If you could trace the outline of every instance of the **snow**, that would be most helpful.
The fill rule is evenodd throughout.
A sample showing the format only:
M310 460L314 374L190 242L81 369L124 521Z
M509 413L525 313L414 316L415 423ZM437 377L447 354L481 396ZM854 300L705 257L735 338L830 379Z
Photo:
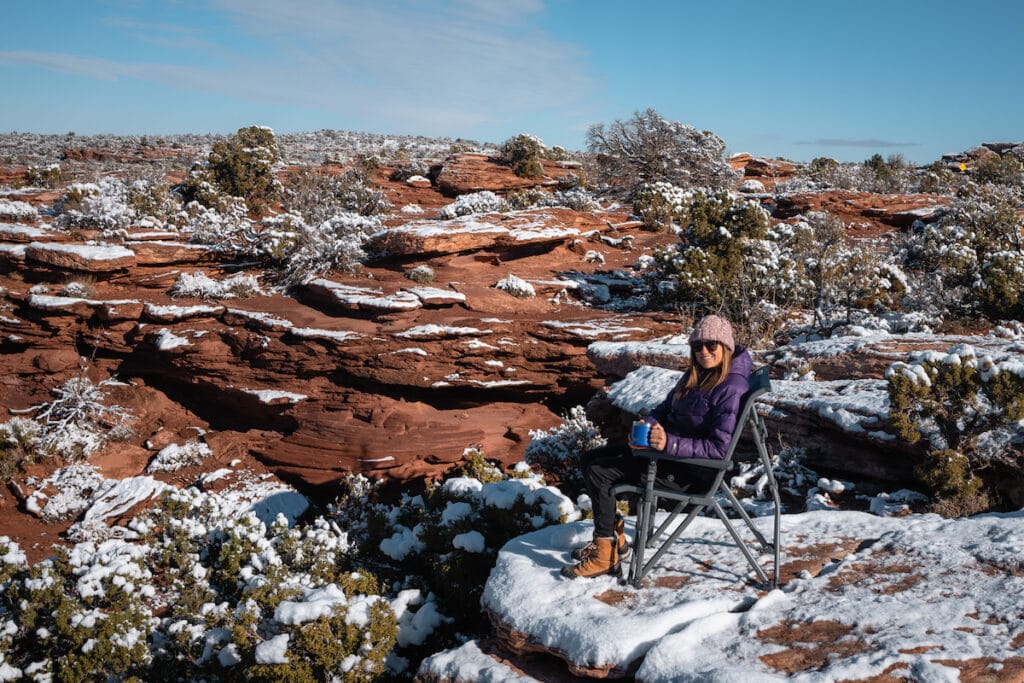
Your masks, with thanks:
M258 664L288 664L288 659L286 655L290 634L280 634L258 644L255 649L255 662Z
M124 247L113 245L93 245L33 242L28 247L33 249L77 255L87 260L94 261L102 261L115 260L134 257L136 253Z
M348 307L378 310L385 310L404 311L419 308L422 304L420 297L408 291L400 291L390 295L384 295L382 291L368 288L346 285L323 279L314 279L305 284L309 288L326 291L335 301Z
M483 552L486 547L486 541L482 534L477 531L473 530L455 536L452 541L454 548L465 550L466 552L477 553Z
M483 330L471 327L444 326L433 324L427 324L414 327L399 333L393 333L393 336L408 339L444 339L465 336L480 336L492 334L493 330L487 329Z
M436 680L483 683L528 683L538 680L518 673L507 665L484 653L480 648L478 642L474 640L455 648L438 653L424 659L419 670L419 677L425 680Z
M452 290L433 287L419 286L415 287L411 287L408 291L415 295L425 303L436 301L450 301L465 302L467 297L463 294Z
M245 318L254 322L259 327L263 329L276 330L285 330L293 327L293 324L289 321L261 311L249 311L241 309L228 308L226 313Z
M184 346L192 346L188 339L176 335L166 328L163 328L157 332L155 340L156 348L161 351L166 351Z
M194 317L217 316L224 312L224 306L206 305L180 306L172 305L159 305L150 303L146 303L144 307L144 312L151 317L162 320L173 321Z
M303 599L299 601L284 600L280 602L275 610L275 619L283 624L290 625L297 625L333 614L336 607L346 605L348 601L343 591L335 584L329 584L321 588L311 589L303 589Z
M262 404L274 404L284 402L293 404L308 399L307 395L280 390L275 390L265 389L261 390L247 389L242 389L243 392L257 397Z
M297 337L307 339L322 339L341 342L347 341L364 336L352 331L346 331L330 330L311 328L297 328L293 327L288 329L288 334Z
M643 332L647 329L640 327L621 326L617 320L608 319L606 320L580 321L569 321L549 320L540 322L544 326L564 331L572 335L585 339L592 339L602 336L611 336L616 339L626 336L633 332Z
M719 520L701 517L671 546L640 590L619 584L613 576L574 581L562 578L557 570L569 561L569 550L591 537L591 523L583 522L545 528L513 540L501 550L481 601L506 625L555 651L577 666L625 668L639 663L637 681L782 680L784 676L761 659L782 649L763 634L782 625L794 624L786 639L800 649L800 629L821 622L835 623L863 646L863 653L827 657L819 670L800 675L799 681L861 680L882 674L889 665L905 671L939 671L937 660L991 657L1000 662L1024 632L1024 625L1017 618L1024 589L1024 575L1014 570L1024 549L1024 512L947 520L934 515L910 515L899 519L858 512L822 511L783 516L783 563L810 556L816 547L836 546L821 570L790 579L782 588L763 593L748 581L750 570ZM757 519L762 529L768 529L767 520Z

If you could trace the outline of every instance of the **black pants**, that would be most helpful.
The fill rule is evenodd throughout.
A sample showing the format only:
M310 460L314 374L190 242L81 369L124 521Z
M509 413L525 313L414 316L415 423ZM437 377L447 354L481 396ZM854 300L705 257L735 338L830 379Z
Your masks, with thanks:
M585 452L580 456L586 490L591 499L595 527L594 538L609 538L613 536L616 507L611 488L618 483L639 483L647 469L648 459L633 456L630 447L624 444L611 444ZM715 475L715 471L680 463L661 461L658 465L657 486L684 491L710 485Z

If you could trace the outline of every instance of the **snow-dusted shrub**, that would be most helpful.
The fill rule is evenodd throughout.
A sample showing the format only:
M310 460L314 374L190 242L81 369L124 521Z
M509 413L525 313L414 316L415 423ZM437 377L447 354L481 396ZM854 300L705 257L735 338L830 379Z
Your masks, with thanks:
M796 267L799 281L806 284L805 292L794 292L794 299L812 307L821 323L837 314L844 320L850 320L853 309L888 310L898 306L902 298L912 289L907 277L889 252L880 253L865 247L849 245L846 239L846 227L836 216L827 213L811 212L791 226L779 224L771 231L778 236L780 244Z
M936 223L927 225L917 224L902 254L906 267L930 279L933 298L954 314L968 316L979 313L995 318L1024 319L1024 303L1020 297L1024 286L1024 277L1019 256L1022 246L1021 231L1024 227L1024 221L1017 212L1020 202L1013 192L993 186L973 187L955 200L947 213Z
M38 217L38 212L36 208L26 202L20 201L14 201L7 199L0 199L0 222L22 222L33 223L37 221Z
M734 321L744 323L752 316L757 302L779 305L796 300L805 283L800 280L795 262L780 245L783 236L771 230L768 215L758 202L735 199L725 191L708 192L694 191L685 204L686 228L680 232L680 243L655 252L653 268L645 275L653 281L651 302L658 305L703 307L720 311Z
M95 546L88 544L70 550L58 548L55 556L30 567L18 567L0 594L0 618L5 620L8 645L5 649L7 662L31 680L88 681L129 680L133 677L148 678L144 674L151 659L147 638L157 622L147 601L153 594L153 577L143 563L144 550L118 543Z
M251 126L239 130L227 139L216 141L204 164L193 167L181 188L187 201L198 201L207 206L214 206L220 194L243 198L251 214L260 214L280 197L280 184L274 174L274 166L281 158L273 131L267 127Z
M422 646L397 650L402 656L426 655L458 642L459 634L480 633L489 628L488 620L478 607L483 587L499 549L511 538L541 527L577 518L578 514L570 500L532 473L520 478L506 478L496 467L475 465L491 482L461 475L465 468L456 468L441 482L430 486L421 496L404 495L398 503L385 503L378 489L356 480L336 505L341 523L359 544L360 556L397 581L397 586L436 596L435 631L421 638ZM480 459L480 453L472 448L469 455ZM452 623L452 617L458 617L458 624Z
M208 457L212 455L212 451L207 444L196 441L190 441L183 444L171 444L161 449L147 465L146 472L173 472L183 468L200 464Z
M129 204L129 195L127 187L121 179L106 177L95 183L73 183L67 187L54 205L58 224L68 229L79 228L116 232L125 230L130 226L136 215L134 210Z
M681 122L667 121L654 108L635 113L628 121L617 120L608 125L596 124L588 130L588 148L595 156L601 181L631 190L645 183L664 181L683 188L703 187L722 188L731 186L738 175L723 158L725 142L711 131L702 131Z
M127 184L127 203L134 212L136 218L141 220L149 218L161 223L171 220L182 210L182 199L177 193L173 192L170 184L163 180L149 180L139 179Z
M687 205L693 194L667 182L658 181L644 184L635 192L633 204L633 213L641 219L646 227L654 230L669 231L686 219Z
M417 176L425 177L429 175L430 169L427 163L421 159L413 159L394 169L388 178L393 181L404 181Z
M364 245L370 237L381 230L381 221L374 217L367 217L356 214L338 214L315 228L306 226L298 235L294 248L281 263L282 282L287 286L298 284L318 275L334 270L351 272L358 269L366 255Z
M59 164L50 164L46 166L39 166L29 165L25 172L23 179L25 185L32 187L40 187L52 189L56 188L64 181L64 174Z
M1001 155L993 154L985 156L977 165L972 174L977 182L1020 188L1024 186L1024 164L1012 154Z
M829 157L818 157L813 159L806 167L802 169L802 174L815 182L819 182L827 186L836 187L841 186L840 163L834 159Z
M459 196L456 201L441 208L439 215L441 219L450 219L461 216L479 213L499 212L507 210L508 206L504 200L493 192L486 190Z
M263 293L255 276L242 273L237 273L222 280L214 280L201 271L190 273L181 273L168 293L173 297L193 297L207 299L221 299L244 298L259 295Z
M387 213L392 207L384 192L369 186L365 174L353 168L340 175L325 173L314 167L307 166L292 172L285 183L282 204L285 210L299 214L308 224L317 225L339 214L354 213L365 216L370 216Z
M36 448L40 437L41 427L37 422L25 418L15 417L4 423L0 423L0 482L5 482L9 480L21 469L23 465L31 463L36 458Z
M979 358L972 347L962 343L946 352L915 352L909 363L897 362L885 373L889 384L890 421L900 437L913 444L924 437L929 448L925 461L917 470L917 475L938 497L952 500L969 499L979 493L985 484L977 473L997 465L1019 473L1024 467L1012 444L1022 442L1018 421L1024 418L1024 366L1015 359L996 361L987 355Z
M540 188L524 188L509 193L506 197L505 201L508 209L513 210L523 210L532 208L539 205L549 193L545 190Z
M429 265L423 264L419 264L405 273L405 277L415 282L422 284L427 284L433 282L435 275L434 271Z
M153 638L153 672L160 680L194 680L243 675L260 680L318 681L369 681L382 674L384 659L396 640L396 622L390 604L380 595L376 577L351 565L347 535L322 518L290 528L282 516L270 527L251 514L222 525L202 521L217 516L218 499L189 489L167 496L141 525L151 548L150 561L163 575L161 602L169 606Z
M96 385L84 375L72 378L52 391L56 399L39 406L35 417L42 425L42 433L39 439L39 448L47 453L60 456L70 463L85 459L109 440L114 429L124 425L132 417L126 409L120 406L107 404L104 387L116 383L112 380L105 380Z
M497 282L494 286L498 289L504 291L517 298L531 298L536 296L536 291L533 285L514 275L510 274Z
M580 464L580 456L588 450L605 445L606 441L601 435L599 428L588 420L583 406L574 406L565 417L562 424L548 430L530 430L531 441L526 448L524 458L526 463L537 466L544 473L553 477L564 487L579 488L582 482L582 470Z
M547 156L547 148L543 141L532 135L523 133L508 139L503 144L500 151L500 159L512 166L513 172L518 176L530 178L538 178L544 176L544 170L540 160Z
M913 168L900 154L894 154L885 159L878 153L861 163L859 189L871 192L882 193L905 193L915 190L916 182Z
M96 292L92 282L86 279L75 279L62 284L59 295L67 297L91 299L96 296Z
M956 172L949 168L947 164L940 160L934 162L923 169L918 177L918 190L921 192L948 195L954 194L960 182L960 178Z

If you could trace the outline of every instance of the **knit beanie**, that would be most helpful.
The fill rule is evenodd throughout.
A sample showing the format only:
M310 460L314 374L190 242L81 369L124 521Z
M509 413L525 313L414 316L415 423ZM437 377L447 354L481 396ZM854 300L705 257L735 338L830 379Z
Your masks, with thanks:
M690 336L690 342L703 341L716 341L721 343L728 348L731 352L735 350L735 346L732 328L730 323L724 318L716 315L708 315L701 319L695 326Z

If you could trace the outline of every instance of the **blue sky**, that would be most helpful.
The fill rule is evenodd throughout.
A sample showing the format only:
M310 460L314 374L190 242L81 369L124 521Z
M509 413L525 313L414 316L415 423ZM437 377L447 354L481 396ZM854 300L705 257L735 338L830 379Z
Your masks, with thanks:
M727 151L804 160L827 155L847 162L896 153L921 164L989 141L1024 141L1024 53L1018 46L1024 27L1024 3L979 1L734 2L562 0L450 0L445 2L349 0L118 0L8 2L0 35L0 131L94 134L230 133L245 125L268 125L280 133L325 129L456 137L497 142L524 131L537 135L550 145L582 150L589 125L627 117L650 106L667 118L714 131L726 141Z

